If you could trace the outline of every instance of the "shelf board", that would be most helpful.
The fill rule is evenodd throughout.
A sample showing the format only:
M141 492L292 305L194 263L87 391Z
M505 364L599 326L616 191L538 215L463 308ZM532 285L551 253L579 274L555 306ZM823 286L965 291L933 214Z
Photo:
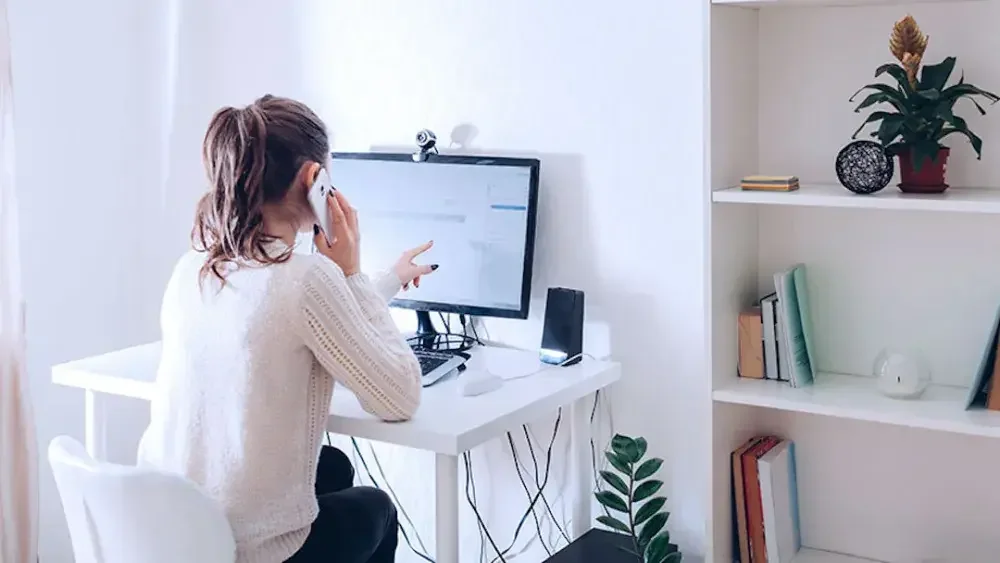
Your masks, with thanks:
M738 404L813 414L984 437L1000 437L1000 413L980 409L969 411L964 409L967 392L966 388L931 385L918 400L899 400L886 397L878 392L874 377L820 373L812 386L792 389L788 384L764 380L738 379L730 385L713 392L713 400L718 403Z
M827 551L803 548L796 554L791 563L878 563L874 560L860 558Z
M751 8L794 7L853 7L910 4L926 3L947 4L954 4L962 2L985 1L983 0L711 0L711 4L715 5L732 6Z
M951 188L942 194L904 194L891 186L877 193L869 195L857 195L838 185L801 185L799 190L783 192L742 190L738 187L713 191L712 202L760 205L897 210L973 213L1000 214L1000 189L976 188Z

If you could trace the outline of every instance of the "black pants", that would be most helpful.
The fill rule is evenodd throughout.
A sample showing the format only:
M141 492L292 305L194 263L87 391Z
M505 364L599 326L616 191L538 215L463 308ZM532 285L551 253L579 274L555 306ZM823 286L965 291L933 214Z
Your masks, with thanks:
M302 548L285 563L394 563L398 539L398 525L395 507L387 494L377 488L353 486L354 471L349 458L342 451L325 445L321 451L317 470L316 491L319 507L319 513Z

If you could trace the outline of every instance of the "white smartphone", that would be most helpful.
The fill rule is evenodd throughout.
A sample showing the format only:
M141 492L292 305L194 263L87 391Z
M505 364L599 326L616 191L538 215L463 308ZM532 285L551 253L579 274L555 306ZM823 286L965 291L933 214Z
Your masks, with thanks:
M322 230L326 238L328 243L332 243L332 235L330 220L330 214L327 202L328 197L333 193L334 189L328 173L325 168L321 168L317 174L316 178L308 193L308 201L317 219L317 223Z

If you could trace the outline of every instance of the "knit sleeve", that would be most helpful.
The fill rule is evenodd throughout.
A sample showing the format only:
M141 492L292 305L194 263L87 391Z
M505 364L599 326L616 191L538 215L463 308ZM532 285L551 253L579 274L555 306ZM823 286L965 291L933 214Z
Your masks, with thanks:
M304 274L299 306L300 320L298 324L307 345L320 363L332 376L355 394L363 408L371 414L387 421L401 421L411 418L419 405L421 390L421 371L416 358L393 322L385 301L368 278L360 273L346 278L338 266L321 256Z

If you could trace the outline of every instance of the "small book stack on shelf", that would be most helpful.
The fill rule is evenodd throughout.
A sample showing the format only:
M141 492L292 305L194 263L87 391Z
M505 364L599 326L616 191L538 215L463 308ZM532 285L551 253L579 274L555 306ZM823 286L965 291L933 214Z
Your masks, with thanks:
M738 563L790 563L801 547L794 442L774 436L759 436L749 440L731 454L733 475L734 553L738 553Z
M738 322L739 357L738 368L740 378L768 379L789 382L794 388L811 384L815 377L815 351L813 346L812 329L805 265L798 264L787 270L776 273L774 277L776 291L761 299L759 305L740 314Z
M799 181L797 177L793 176L770 176L755 175L744 177L741 181L741 190L776 191L793 191L799 189Z

